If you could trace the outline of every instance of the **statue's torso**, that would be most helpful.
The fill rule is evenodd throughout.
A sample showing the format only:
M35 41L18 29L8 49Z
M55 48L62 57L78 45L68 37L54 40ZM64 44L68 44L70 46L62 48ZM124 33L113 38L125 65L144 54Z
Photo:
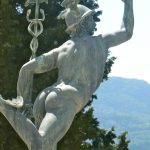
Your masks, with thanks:
M102 79L104 71L105 63L107 56L107 51L104 46L102 40L101 36L93 37L95 36L86 36L82 38L78 38L77 40L70 40L66 42L66 43L62 45L63 49L59 52L58 59L58 63L59 75L58 82L63 82L67 84L71 85L77 88L82 88L87 90L87 96L91 96L92 94L96 89L99 85Z

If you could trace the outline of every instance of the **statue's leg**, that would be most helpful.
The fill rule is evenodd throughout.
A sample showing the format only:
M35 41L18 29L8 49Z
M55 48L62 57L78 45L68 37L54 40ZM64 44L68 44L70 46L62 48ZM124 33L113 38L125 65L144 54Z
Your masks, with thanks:
M51 87L47 87L49 88L44 89L37 97L34 103L33 108L33 115L35 122L36 127L39 128L40 125L42 121L45 116L46 112L45 107L45 101L47 96L50 92L51 91Z
M17 133L26 144L29 150L41 150L40 146L42 145L41 142L42 141L41 138L40 133L39 135L38 131L32 122L24 116L16 109L6 104L5 103L3 99L1 97L0 99L0 111L6 118ZM33 143L37 143L35 144L33 146Z
M43 139L43 144L44 150L56 150L56 145L60 140L66 133L70 127L73 120L75 116L77 107L73 100L69 97L66 94L66 93L60 90L62 92L54 92L54 91L49 94L46 100L45 105L46 110L46 114L40 126L39 131L39 132ZM51 149L46 148L49 147L51 147Z

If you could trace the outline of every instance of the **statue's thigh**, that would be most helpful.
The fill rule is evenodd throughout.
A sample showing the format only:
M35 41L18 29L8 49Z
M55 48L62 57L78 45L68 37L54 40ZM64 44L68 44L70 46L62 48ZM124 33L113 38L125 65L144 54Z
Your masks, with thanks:
M39 126L41 122L45 116L46 112L45 107L45 102L46 98L52 89L52 87L49 87L45 89L40 93L39 94L36 99L33 106L33 114L35 121L36 126L39 127Z
M40 134L43 135L43 139L44 143L50 145L54 142L55 144L63 137L70 127L74 118L76 114L76 105L65 92L62 91L57 93L53 91L47 96L45 104L46 110L46 114L40 126L39 131Z

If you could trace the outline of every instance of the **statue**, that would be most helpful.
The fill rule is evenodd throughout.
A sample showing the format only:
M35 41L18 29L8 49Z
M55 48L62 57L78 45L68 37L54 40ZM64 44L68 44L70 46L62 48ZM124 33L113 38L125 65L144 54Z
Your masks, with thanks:
M65 9L59 16L58 18L65 18L68 27L66 31L70 34L71 38L59 47L31 60L22 66L19 74L17 86L17 98L11 101L0 97L0 111L6 118L18 134L27 145L29 150L56 150L58 141L63 137L70 127L75 116L88 102L93 93L99 86L102 80L104 71L105 64L107 57L108 49L111 47L116 46L128 40L132 37L134 24L133 9L133 0L123 0L124 4L124 12L122 29L114 33L105 35L92 36L96 25L93 19L94 12L86 7L78 4L78 0L64 0L63 5ZM28 118L26 113L22 113L28 108L31 102L29 95L30 95L30 88L33 79L33 75L45 72L58 67L59 73L57 82L51 86L44 89L37 97L33 105L33 115L35 120L35 124ZM70 18L77 18L71 20Z

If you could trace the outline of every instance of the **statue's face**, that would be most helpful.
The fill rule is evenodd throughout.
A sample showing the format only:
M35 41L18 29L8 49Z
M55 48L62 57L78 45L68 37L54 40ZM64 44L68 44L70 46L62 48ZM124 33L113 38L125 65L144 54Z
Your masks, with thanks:
M85 34L93 35L96 25L95 20L94 22L93 16L89 16L89 17L85 19L83 23L79 24L77 27L71 34L72 38L74 36L79 36Z
M87 21L87 27L86 25L88 34L92 35L94 32L94 30L96 26L96 24L93 18L93 16L90 16Z
M67 1L64 5L65 8L70 8L73 4L72 0L71 1Z
M69 1L65 3L65 8L72 8L80 2L77 0L69 0Z

